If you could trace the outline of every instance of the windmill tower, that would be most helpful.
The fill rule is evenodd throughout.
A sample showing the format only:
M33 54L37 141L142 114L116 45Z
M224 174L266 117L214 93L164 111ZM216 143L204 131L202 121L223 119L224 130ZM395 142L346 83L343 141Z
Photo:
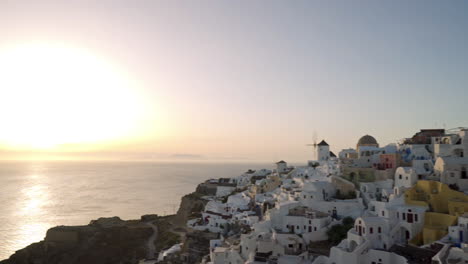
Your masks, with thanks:
M330 156L330 152L328 143L324 140L321 141L321 142L317 144L317 160L320 161L320 162L329 160Z

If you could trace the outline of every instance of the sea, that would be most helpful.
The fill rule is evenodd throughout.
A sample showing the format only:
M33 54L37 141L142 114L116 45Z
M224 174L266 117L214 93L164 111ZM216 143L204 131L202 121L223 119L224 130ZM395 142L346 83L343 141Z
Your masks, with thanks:
M238 163L174 162L151 162L69 161L0 161L0 260L7 258L17 250L44 239L47 229L59 225L86 225L92 220L101 217L118 216L123 219L138 219L145 214L157 214L161 215L174 214L177 210L182 196L194 191L197 185L207 179L238 176L249 169L272 168L274 164Z

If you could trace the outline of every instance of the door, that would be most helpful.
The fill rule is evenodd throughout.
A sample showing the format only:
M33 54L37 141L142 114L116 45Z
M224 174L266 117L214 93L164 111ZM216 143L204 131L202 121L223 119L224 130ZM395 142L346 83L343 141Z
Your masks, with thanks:
M360 225L358 228L358 233L361 237L362 233L362 228Z
M407 216L407 222L409 223L413 223L413 214L408 213Z

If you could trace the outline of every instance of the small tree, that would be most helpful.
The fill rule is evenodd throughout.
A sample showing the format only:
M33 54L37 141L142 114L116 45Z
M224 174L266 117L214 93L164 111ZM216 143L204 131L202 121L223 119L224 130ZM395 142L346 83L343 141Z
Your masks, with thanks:
M342 220L342 224L332 226L327 232L328 240L334 245L335 245L339 244L342 240L346 238L348 230L352 228L354 223L354 219L350 217L346 217Z

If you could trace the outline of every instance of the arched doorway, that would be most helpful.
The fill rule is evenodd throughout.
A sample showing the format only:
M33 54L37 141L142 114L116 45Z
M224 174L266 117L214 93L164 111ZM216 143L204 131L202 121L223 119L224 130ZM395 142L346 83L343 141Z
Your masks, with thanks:
M403 227L401 227L400 230L400 243L407 244L408 244L408 242L411 238L411 234L409 230Z

